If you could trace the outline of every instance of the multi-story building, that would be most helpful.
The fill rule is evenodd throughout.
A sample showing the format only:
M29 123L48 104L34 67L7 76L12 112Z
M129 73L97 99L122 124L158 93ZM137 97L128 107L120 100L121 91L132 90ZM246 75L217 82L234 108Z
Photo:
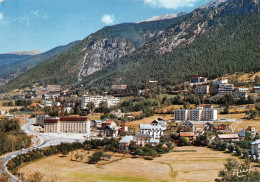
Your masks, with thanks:
M50 117L47 115L37 115L36 118L36 124L43 126L44 126L44 119L46 119Z
M241 97L247 98L248 97L248 93L249 89L247 88L238 88L238 90L237 94L240 98Z
M192 77L190 81L192 85L193 84L199 84L206 83L207 82L207 78L203 77Z
M142 134L149 134L152 138L156 139L160 139L161 136L163 136L163 131L164 133L165 128L164 128L160 125L144 124L140 124L139 127L139 133Z
M210 86L208 85L196 85L196 93L199 94L209 94L209 90Z
M61 117L59 121L60 128L60 132L65 133L90 133L90 120L86 117Z
M119 98L111 96L101 96L97 95L93 96L87 95L83 95L81 98L81 107L82 109L86 109L87 104L92 102L94 103L95 107L99 107L99 104L102 102L107 102L108 107L111 107L116 106L119 102L120 101Z
M192 110L175 110L174 113L175 121L188 121L186 120L195 121L212 121L217 120L217 110L213 109L194 109Z
M233 92L234 87L233 84L221 84L219 85L218 94L220 96L224 96L226 94L232 94Z
M59 121L59 118L45 118L44 121L44 132L47 133L58 133L59 131L59 123L58 125Z
M111 90L125 90L127 87L127 85L111 85Z
M86 133L88 136L90 133L90 120L86 117L62 117L60 118L45 118L44 121L44 132L49 133L60 133L58 132L65 133Z

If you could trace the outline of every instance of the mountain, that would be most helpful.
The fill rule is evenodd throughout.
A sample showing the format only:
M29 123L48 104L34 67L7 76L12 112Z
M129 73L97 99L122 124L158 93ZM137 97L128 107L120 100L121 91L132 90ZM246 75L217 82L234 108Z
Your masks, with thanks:
M185 12L181 12L177 14L167 14L159 16L155 16L147 20L145 20L138 23L146 22L155 21L168 19L172 19L177 17L182 16L186 14Z
M39 64L56 55L61 53L75 45L80 41L76 41L64 46L60 46L46 52L42 53L38 50L24 51L13 52L4 54L0 54L0 85L5 83L30 69L31 68Z
M43 63L28 71L10 82L0 89L2 92L13 88L29 86L33 83L38 82L45 84L45 83L49 83L67 85L82 81L88 76L103 69L114 62L125 56L134 52L148 42L151 41L154 36L159 34L173 23L184 17L184 16L173 19L139 23L125 23L113 26L105 27L95 33L90 35L79 43L62 54L51 58Z
M228 0L225 2L198 8L192 12L183 16L167 20L152 21L135 24L129 23L106 27L91 35L75 46L71 48L64 53L52 58L30 70L11 81L5 86L1 88L3 91L18 87L20 88L31 85L32 83L39 82L44 84L57 83L66 86L71 86L76 87L83 83L87 88L94 87L102 88L111 84L127 84L131 86L143 86L150 80L156 80L163 86L171 86L176 83L181 82L187 79L191 76L206 76L210 78L221 76L226 73L260 71L260 23L259 0Z
M43 53L41 51L37 50L32 50L30 51L21 51L6 53L8 54L23 55L37 55Z

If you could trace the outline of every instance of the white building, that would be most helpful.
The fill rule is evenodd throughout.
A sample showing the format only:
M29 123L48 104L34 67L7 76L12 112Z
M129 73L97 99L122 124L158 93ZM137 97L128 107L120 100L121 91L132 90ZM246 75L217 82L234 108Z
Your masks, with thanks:
M209 90L210 86L208 85L196 85L196 93L199 94L209 94Z
M47 115L37 115L36 118L36 124L43 126L44 126L44 119L49 118L49 116Z
M214 80L213 83L214 85L227 84L228 84L228 79L223 79L221 80L217 81L219 80Z
M226 94L232 94L234 89L234 88L233 84L221 84L219 85L218 94L220 96L224 96Z
M58 117L56 118L45 118L44 121L44 132L47 133L83 133L87 135L88 137L90 134L90 120L86 117L62 117L58 118Z
M110 107L117 106L117 105L119 102L120 101L119 98L111 96L101 96L97 95L93 96L87 95L83 95L81 98L81 107L82 109L86 109L87 104L93 102L95 106L95 107L99 107L99 104L102 102L107 102L109 108Z
M239 97L243 97L247 99L248 95L248 93L249 89L247 88L238 88L238 90L237 94Z
M175 110L174 113L175 121L188 121L186 120L195 121L213 121L217 120L217 110L213 109L194 109L192 110Z
M163 131L164 133L165 128L163 128L163 127L159 125L145 124L140 124L139 127L139 133L142 134L148 134L154 139L160 139L161 136L163 136Z
M259 155L260 153L260 139L257 140L250 143L251 145L251 154L254 155Z

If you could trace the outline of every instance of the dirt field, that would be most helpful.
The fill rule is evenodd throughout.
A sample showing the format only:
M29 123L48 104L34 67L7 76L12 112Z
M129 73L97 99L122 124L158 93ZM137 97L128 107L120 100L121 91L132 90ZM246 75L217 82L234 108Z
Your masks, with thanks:
M82 162L71 161L70 154L66 157L53 156L48 158L42 159L36 162L30 164L22 168L21 171L25 177L37 171L38 171L44 175L44 181L49 181L53 179L66 182L73 181L77 182L82 181L94 182L113 181L213 181L218 176L218 172L224 168L223 164L226 158L230 157L230 155L219 151L214 151L208 148L190 146L186 147L180 147L173 150L182 150L181 152L171 152L160 157L158 157L153 160L146 160L138 158L136 159L131 158L120 155L113 156L109 161L103 161L99 164L91 165L86 163L86 156ZM188 152L183 150L193 150Z
M242 122L242 123L237 124L235 131L236 132L242 130L243 128L247 128L249 126L254 126L256 127L256 131L259 131L260 129L260 117L255 118L257 119L251 120L253 119L249 120L243 119L243 117L244 119L246 115L245 113L242 113L238 114L218 114L218 118L222 118L220 119L227 118L235 119L239 120L242 119Z

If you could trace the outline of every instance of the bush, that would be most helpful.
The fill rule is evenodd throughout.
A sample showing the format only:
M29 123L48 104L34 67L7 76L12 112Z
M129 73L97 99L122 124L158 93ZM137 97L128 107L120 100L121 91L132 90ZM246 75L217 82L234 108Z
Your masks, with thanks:
M232 144L231 143L228 147L229 152L232 153L235 149L234 145Z
M189 145L189 139L186 137L181 137L178 143L178 146L185 146Z

